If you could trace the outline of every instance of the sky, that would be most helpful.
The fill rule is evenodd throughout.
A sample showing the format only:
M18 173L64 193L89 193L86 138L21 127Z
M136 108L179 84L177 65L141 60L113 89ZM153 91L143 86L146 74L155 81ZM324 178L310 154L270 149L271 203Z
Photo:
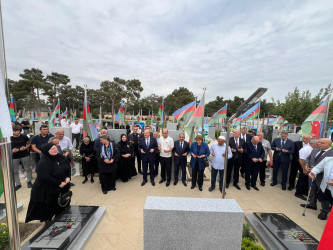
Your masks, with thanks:
M254 0L206 1L186 0L179 1L97 0L78 0L74 1L62 0L2 0L2 9L8 78L17 80L25 68L40 68L45 75L56 72L68 75L73 86L87 84L89 88L98 88L102 81L119 77L125 79L139 79L144 89L142 96L147 96L153 93L165 97L175 89L182 86L187 88L200 98L202 94L202 89L206 87L206 101L214 100L218 95L230 100L235 96L247 98L259 87L264 87L269 90L262 96L270 102L271 98L283 100L286 95L297 87L302 91L309 90L315 95L322 88L327 87L333 78L333 1L294 1L288 0L272 1Z

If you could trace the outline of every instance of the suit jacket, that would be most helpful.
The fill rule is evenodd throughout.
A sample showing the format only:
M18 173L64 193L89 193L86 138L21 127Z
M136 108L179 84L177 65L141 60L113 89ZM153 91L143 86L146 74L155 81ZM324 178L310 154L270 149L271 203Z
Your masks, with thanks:
M252 142L253 141L249 141L247 142L246 143L246 153L247 159L246 161L247 165L251 166L255 165L255 162L252 161L253 158L261 158L263 161L265 157L265 152L261 142L260 141L257 145L257 151L255 148Z
M315 166L311 171L312 172L316 175L323 172L324 173L322 181L320 185L320 188L323 193L325 192L327 186L329 186L326 183L329 179L330 172L332 167L333 167L333 157L325 157L322 161ZM333 197L333 189L331 189L331 193Z
M232 153L233 157L231 158L234 159L238 157L240 159L242 159L243 156L244 150L243 153L240 153L237 149L235 141L235 138L233 137L232 136L229 140L229 147L232 149L236 149L237 151ZM245 149L245 141L239 137L239 144L238 148L242 148Z
M303 141L297 141L295 142L294 143L294 152L292 158L292 164L294 165L298 165L299 163L299 152L303 147Z
M141 155L141 159L144 161L154 161L156 157L156 152L158 149L158 145L156 140L154 137L150 137L150 139L149 148L147 148L146 142L146 138L140 138L139 143L139 144L138 148L140 152L141 152L141 148L145 153L143 154L142 152ZM151 154L150 149L154 149L154 152L152 153Z
M174 142L174 145L173 152L178 154L180 156L174 156L174 162L177 166L178 164L185 165L186 165L187 161L187 156L182 156L182 154L187 153L189 154L190 153L190 149L189 144L187 141L184 141L183 148L181 148L180 141L181 140L178 140Z
M311 167L313 167L317 165L319 163L326 157L333 157L333 149L330 149L323 154L318 160L317 164L315 164L315 158L317 154L321 151L319 148L314 148L307 159L306 158L305 164L307 164Z
M271 143L271 149L274 151L273 160L280 160L282 164L283 163L288 164L290 163L291 156L294 152L294 142L291 140L287 138L285 142L285 144L282 148L281 141L282 141L281 138L275 138L273 141L272 145ZM285 149L289 151L286 153L282 152L282 150L280 151L276 151L276 148Z
M245 142L251 141L252 137L251 135L247 134L245 134L246 137ZM242 134L240 134L239 138L242 138Z
M205 167L204 166L203 162L204 158L202 158L198 159L193 157L192 154L197 155L197 150L198 146L197 142L193 142L195 143L192 143L190 151L191 155L191 159L190 164L191 168L194 168L196 163L196 160L199 160L199 170L204 170ZM206 158L210 155L210 151L208 146L206 143L202 142L199 153L199 155L205 155L206 157Z

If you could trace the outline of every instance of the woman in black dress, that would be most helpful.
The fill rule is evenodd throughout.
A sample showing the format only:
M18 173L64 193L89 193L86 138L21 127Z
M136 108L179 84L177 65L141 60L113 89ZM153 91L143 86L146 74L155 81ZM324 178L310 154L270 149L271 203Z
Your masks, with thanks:
M133 160L131 156L134 154L133 146L127 141L127 137L124 133L121 136L121 140L122 141L118 142L117 146L119 150L120 156L117 169L117 179L120 177L123 182L127 182L133 175L132 164L133 164Z
M83 142L80 147L80 153L82 156L82 165L83 175L85 178L82 184L86 183L88 180L88 176L90 173L91 177L91 183L95 183L93 177L95 172L97 172L97 164L93 147L94 147L94 142L92 142L88 136L83 139Z
M116 175L116 164L118 159L119 153L119 152L114 142L111 142L108 136L106 135L100 135L100 142L102 143L98 160L99 162L99 171L101 186L103 193L106 194L111 190L115 191L116 189L115 185Z
M25 223L34 220L47 221L51 221L52 217L61 213L65 208L69 206L69 203L64 207L59 206L58 201L59 195L64 194L70 190L70 180L71 170L70 165L66 158L58 153L57 147L52 143L48 143L42 146L41 151L43 155L38 163L36 169L37 177L32 187L30 200Z

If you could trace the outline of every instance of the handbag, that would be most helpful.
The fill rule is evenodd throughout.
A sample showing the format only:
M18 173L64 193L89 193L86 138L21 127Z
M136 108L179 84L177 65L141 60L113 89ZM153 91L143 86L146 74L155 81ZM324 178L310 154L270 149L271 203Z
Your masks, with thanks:
M71 199L72 195L72 191L69 191L67 192L62 195L61 196L61 192L59 195L58 200L58 205L62 207L63 207L67 206Z
M203 161L204 167L209 167L209 160L206 158L204 158Z

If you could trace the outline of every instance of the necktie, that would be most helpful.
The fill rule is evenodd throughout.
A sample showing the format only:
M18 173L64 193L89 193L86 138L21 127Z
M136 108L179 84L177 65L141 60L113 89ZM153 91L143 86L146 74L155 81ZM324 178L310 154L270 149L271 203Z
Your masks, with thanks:
M181 142L181 149L183 149L183 142Z
M236 148L238 149L239 146L238 141L236 138Z
M146 142L147 148L148 150L149 148L149 139L147 139L147 144Z
M325 152L326 151L320 151L320 152L315 158L315 164L317 164L319 159Z
M255 150L257 153L257 145L255 145Z
M282 142L282 149L284 147L285 143L284 139Z

